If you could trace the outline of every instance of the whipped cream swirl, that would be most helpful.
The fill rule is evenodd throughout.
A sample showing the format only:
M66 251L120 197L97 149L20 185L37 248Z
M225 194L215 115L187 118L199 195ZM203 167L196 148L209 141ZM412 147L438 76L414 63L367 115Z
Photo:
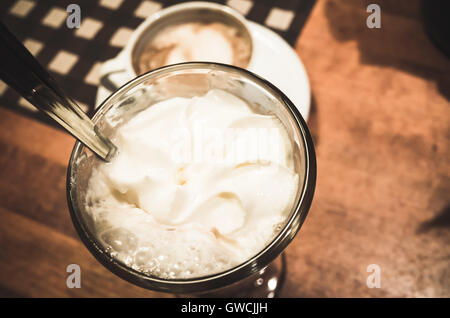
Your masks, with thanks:
M211 89L206 95L192 98L174 98L159 102L144 110L118 129L114 140L121 152L109 163L102 163L94 168L89 183L86 200L86 211L100 240L113 255L135 269L164 278L181 278L196 277L222 271L243 262L264 248L274 236L291 211L298 188L298 177L293 168L292 146L285 130L280 121L274 116L257 114L242 100L224 91Z

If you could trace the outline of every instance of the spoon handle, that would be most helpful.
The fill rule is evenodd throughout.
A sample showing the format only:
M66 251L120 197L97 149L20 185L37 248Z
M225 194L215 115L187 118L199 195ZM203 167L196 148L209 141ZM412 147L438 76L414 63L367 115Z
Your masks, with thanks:
M116 148L109 139L101 135L97 128L89 118L73 100L67 97L50 75L12 33L0 21L0 60L2 64L0 68L0 78L8 85L13 88L22 96L37 108L45 113L61 125L71 134L104 160L108 161L114 153Z

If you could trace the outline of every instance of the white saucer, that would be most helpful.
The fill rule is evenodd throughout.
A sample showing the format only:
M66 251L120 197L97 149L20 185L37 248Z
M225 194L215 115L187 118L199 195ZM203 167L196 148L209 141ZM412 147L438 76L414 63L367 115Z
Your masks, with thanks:
M254 52L258 52L254 59L252 66L249 70L266 79L283 91L286 95L297 107L305 120L307 120L309 114L311 98L309 81L303 64L297 54L287 42L274 32L254 22L249 22L250 30L254 39ZM99 86L96 99L96 107L113 92L100 85ZM108 78L117 86L120 87L128 81L127 77L117 74ZM118 64L118 70L123 63L123 58L120 53L116 58L107 62L114 61ZM104 75L101 69L100 76Z
M302 62L297 54L288 43L277 34L269 29L253 22L249 22L250 30L254 39L255 52L259 52L260 56L255 56L251 71L264 78L279 88L297 107L305 120L308 120L311 99L310 86L307 74Z

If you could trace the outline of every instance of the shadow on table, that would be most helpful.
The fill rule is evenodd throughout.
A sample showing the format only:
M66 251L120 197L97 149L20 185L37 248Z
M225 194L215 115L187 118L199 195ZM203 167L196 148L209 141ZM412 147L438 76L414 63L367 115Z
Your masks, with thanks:
M371 14L366 12L366 8L371 1L335 0L329 0L325 5L325 11L331 32L338 41L348 41L353 40L357 42L362 63L393 67L436 82L438 89L443 96L450 101L450 59L435 47L425 32L422 17L420 0L400 0L396 1L382 0L375 1L381 7L381 29L369 29L366 25L366 19Z
M439 181L438 185L435 188L429 200L430 204L430 209L437 212L435 216L419 225L416 232L419 234L426 233L430 231L441 229L446 229L450 230L450 202L448 196L449 191L450 193L450 178L445 177Z
M450 203L433 218L430 220L425 222L420 225L417 231L417 233L423 233L427 232L432 229L437 228L450 228Z
M319 134L318 136L319 128L319 122L320 122L318 117L317 106L315 98L313 94L312 93L311 99L311 103L309 115L307 124L315 146L317 152L317 147L319 144Z

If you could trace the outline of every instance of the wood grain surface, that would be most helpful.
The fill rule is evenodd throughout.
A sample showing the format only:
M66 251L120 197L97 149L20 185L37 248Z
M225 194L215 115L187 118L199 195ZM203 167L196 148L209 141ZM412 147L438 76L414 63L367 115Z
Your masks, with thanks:
M367 29L365 22L367 1L319 1L314 8L295 48L304 63L311 81L313 104L309 125L316 143L318 174L316 194L309 215L299 234L286 250L288 262L288 276L280 296L289 297L380 297L450 296L450 60L433 46L423 30L418 1L376 1L382 8L382 29ZM65 183L67 164L74 141L69 135L0 107L0 297L164 297L168 296L139 288L115 276L98 263L80 241L72 225L66 203ZM82 273L82 286L79 290L66 288L66 265L79 263ZM368 264L378 264L381 269L381 288L367 288Z

